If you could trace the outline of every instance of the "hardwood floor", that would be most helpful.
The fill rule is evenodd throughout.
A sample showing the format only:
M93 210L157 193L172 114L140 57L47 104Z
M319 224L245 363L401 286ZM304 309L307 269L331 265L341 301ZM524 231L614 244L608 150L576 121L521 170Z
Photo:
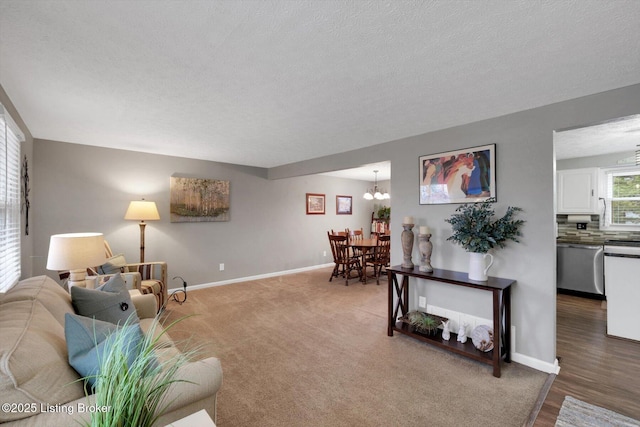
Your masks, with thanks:
M606 312L601 301L566 295L557 295L557 355L561 369L552 386L536 419L534 426L553 426L566 394L591 404L606 408L636 419L640 419L640 343L606 336Z

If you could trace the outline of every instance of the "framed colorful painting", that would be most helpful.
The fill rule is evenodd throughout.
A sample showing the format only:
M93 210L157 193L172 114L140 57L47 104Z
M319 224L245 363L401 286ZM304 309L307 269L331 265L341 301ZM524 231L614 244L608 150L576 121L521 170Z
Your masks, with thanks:
M462 203L483 201L491 197L496 197L495 162L495 156L496 148L495 144L488 145L423 156L419 158L420 181L419 185L420 205L433 204Z

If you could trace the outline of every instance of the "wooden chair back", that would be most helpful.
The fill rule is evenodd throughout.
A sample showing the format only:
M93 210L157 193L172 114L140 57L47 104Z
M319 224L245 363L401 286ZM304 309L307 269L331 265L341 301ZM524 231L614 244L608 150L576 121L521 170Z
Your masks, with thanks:
M358 230L351 230L347 229L349 236L351 240L363 240L364 238L364 233L362 228Z
M328 232L328 236L335 264L336 263L342 264L345 263L349 260L349 253L348 238L346 235L330 234Z
M374 257L377 261L381 262L383 261L387 263L382 265L387 265L390 261L390 235L385 234L378 237L378 244L374 251Z
M389 266L390 262L390 235L380 235L378 238L378 245L374 249L372 256L366 261L366 266L372 266L374 271L374 277L376 278L376 282L379 286L379 280L382 273L382 268Z

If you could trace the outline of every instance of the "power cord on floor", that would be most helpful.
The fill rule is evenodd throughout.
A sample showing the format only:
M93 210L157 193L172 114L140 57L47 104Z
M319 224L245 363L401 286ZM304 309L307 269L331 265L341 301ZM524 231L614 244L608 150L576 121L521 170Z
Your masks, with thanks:
M170 297L179 304L181 305L182 304L186 301L187 297L187 283L181 276L177 276L172 278L174 279L172 280L180 279L182 282L183 289L179 289L175 290L171 293Z

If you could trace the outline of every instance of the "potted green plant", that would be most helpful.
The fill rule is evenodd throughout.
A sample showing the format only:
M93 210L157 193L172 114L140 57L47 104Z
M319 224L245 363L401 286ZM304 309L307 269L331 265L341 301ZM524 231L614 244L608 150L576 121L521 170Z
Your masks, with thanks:
M99 356L100 371L92 377L94 381L95 405L111 409L107 411L91 412L91 427L129 427L152 426L166 411L171 401L165 400L165 395L171 385L182 382L189 382L179 377L179 369L196 357L200 350L199 348L178 353L163 361L158 358L158 353L163 351L163 344L161 337L178 322L185 318L181 318L161 328L157 317L143 338L137 341L131 339L139 325L128 321L109 336L104 350Z
M382 206L378 209L377 214L379 219L389 219L390 217L390 210L391 208L386 206Z
M489 250L495 248L503 248L508 240L519 242L518 237L522 235L520 229L525 221L520 219L514 219L515 215L523 209L509 206L504 216L494 221L495 211L491 208L496 199L490 198L482 202L465 204L458 207L453 215L444 221L451 224L453 233L447 240L460 245L470 254L470 264L469 279L474 280L487 280L487 272L493 261L492 255L488 254ZM486 257L490 258L489 265L485 267Z

